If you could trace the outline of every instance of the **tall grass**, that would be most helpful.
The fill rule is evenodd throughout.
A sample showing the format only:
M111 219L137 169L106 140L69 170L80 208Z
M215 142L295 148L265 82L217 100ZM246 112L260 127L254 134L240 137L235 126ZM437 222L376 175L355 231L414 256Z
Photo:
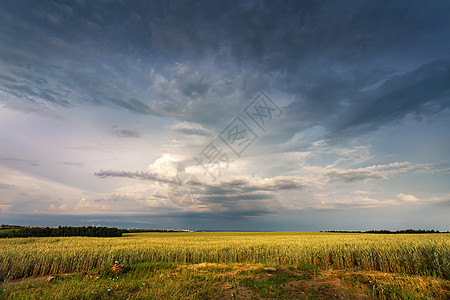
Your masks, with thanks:
M0 280L63 272L85 271L118 261L126 264L147 261L190 263L213 262L242 262L287 265L308 264L339 269L346 268L436 276L450 280L449 260L450 246L450 234L391 235L327 233L139 233L128 234L121 238L60 237L56 238L20 238L0 240Z

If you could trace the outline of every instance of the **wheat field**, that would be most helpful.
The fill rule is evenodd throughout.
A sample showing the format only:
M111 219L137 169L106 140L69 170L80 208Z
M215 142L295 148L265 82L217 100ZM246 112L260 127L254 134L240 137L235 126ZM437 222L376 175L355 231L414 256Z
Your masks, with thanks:
M368 270L433 276L449 279L450 234L377 234L347 233L251 232L211 232L171 233L140 233L126 234L120 238L59 237L55 238L16 238L0 240L0 281L31 276L68 272L85 271L111 264L115 261L126 264L149 261L154 262L199 263L207 262L234 263L258 263L275 265L291 265L308 264L336 269L345 269Z

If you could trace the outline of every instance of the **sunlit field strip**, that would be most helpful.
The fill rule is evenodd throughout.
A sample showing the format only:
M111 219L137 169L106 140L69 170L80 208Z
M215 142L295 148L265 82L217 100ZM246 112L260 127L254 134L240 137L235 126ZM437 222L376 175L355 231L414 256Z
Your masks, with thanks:
M188 263L217 262L241 262L286 265L308 264L339 269L349 268L437 276L446 279L450 278L449 264L450 234L404 234L314 233L226 233L149 233L127 234L121 238L98 238L76 237L0 239L0 279L12 279L27 276L65 272L84 271L108 265L115 261L126 264L145 261Z

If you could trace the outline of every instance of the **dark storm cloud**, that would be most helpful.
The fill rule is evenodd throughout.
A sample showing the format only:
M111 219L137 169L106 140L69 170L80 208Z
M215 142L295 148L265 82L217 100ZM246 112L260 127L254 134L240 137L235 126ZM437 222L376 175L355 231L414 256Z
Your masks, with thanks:
M215 195L234 194L244 194L251 193L256 191L261 192L275 191L295 189L300 189L306 187L301 178L290 176L281 176L279 177L260 179L254 179L246 177L241 177L233 178L229 180L220 182L219 184L212 184L205 186L206 190L205 194ZM258 195L267 195L262 193ZM267 196L261 196L264 198Z
M277 193L284 190L294 190L303 188L307 185L302 183L300 178L284 176L259 180L243 177L233 179L215 184L201 183L202 191L202 196L199 200L199 205L211 208L213 210L228 211L229 213L241 211L241 214L247 214L251 215L253 211L277 211L280 206L276 197ZM176 183L160 177L156 174L145 172L109 171L101 171L93 174L101 178L109 178L113 177L137 179L169 183Z
M54 105L68 108L82 104L113 106L135 113L163 116L214 126L229 118L243 101L247 101L261 89L283 92L294 100L285 110L288 120L281 138L288 139L298 132L315 125L326 128L330 139L361 134L403 118L409 113L424 118L448 107L448 63L450 48L448 36L450 3L446 1L434 1L426 4L420 1L347 1L343 3L332 1L175 1L114 1L106 3L99 1L7 1L0 4L0 56L4 71L0 76L0 90L20 100L2 100L15 109L30 110L30 104L41 106ZM150 67L166 76L169 83L158 88L149 75ZM185 73L166 69L182 61L190 68ZM201 69L207 59L212 65Z
M239 220L256 217L260 217L275 214L275 212L267 210L263 208L255 208L253 209L241 210L237 209L224 211L208 212L189 212L176 214L176 217L182 220L186 220L190 223L194 220L199 220L208 221L209 224L218 224L216 220L221 220L222 223L225 220ZM217 225L211 225L207 228L215 229ZM171 217L168 215L164 217Z
M275 201L275 194L271 192L258 190L254 188L238 187L231 187L227 185L221 186L209 186L205 185L202 196L199 201L204 205L209 206L212 204L220 204L222 207L233 211L242 209L246 210L261 209L268 203ZM244 205L247 208L243 208Z
M363 132L370 131L390 122L403 119L408 114L413 114L418 117L434 114L442 110L450 107L450 61L435 61L435 62L425 65L411 72L397 76L385 81L380 87L356 96L349 107L332 125L332 134L339 134L345 132Z
M276 180L272 183L266 184L250 184L250 180L244 180L246 185L238 184L233 184L209 185L202 182L202 196L197 204L198 206L208 210L201 213L205 218L219 216L229 218L256 216L263 214L269 214L280 209L279 203L276 199L276 191L280 189L286 189L285 183L281 183L280 186L276 186ZM113 177L138 179L152 181L167 183L176 183L169 180L161 178L154 174L143 172L109 171L101 171L94 174L101 178L109 178ZM112 195L104 199L97 199L96 202L110 200L115 202L124 200L127 196L119 197ZM292 188L295 184L290 185ZM186 217L184 214L180 216Z
M236 196L241 195L241 198L246 198L245 195L247 195L251 198L268 198L267 193L264 192L274 192L282 190L291 190L305 188L307 185L303 183L301 178L290 176L281 176L279 177L260 179L253 179L245 177L241 177L235 178L215 184L210 184L202 183L204 194L213 197L227 195ZM96 176L102 178L108 178L117 177L139 179L153 181L157 181L169 183L174 183L175 181L168 180L159 176L155 173L143 172L138 171L134 172L124 171L102 170L93 174Z
M201 198L201 202L206 204L213 203L229 203L235 205L241 201L268 200L274 200L274 195L269 193L259 192L253 191L255 192L247 192L233 193L233 191L228 191L227 193L219 194L209 194L207 190L205 197Z

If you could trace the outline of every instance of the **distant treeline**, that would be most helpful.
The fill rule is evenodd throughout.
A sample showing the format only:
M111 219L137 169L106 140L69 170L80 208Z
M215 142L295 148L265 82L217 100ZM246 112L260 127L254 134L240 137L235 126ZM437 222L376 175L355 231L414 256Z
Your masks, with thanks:
M440 233L439 230L423 230L419 229L417 230L411 229L408 229L404 230L395 231L383 230L372 230L366 231L366 233L370 233L389 234L410 234L412 233L417 234L415 233L423 234L436 233Z
M361 231L337 231L333 230L329 231L320 231L322 232L343 233L365 233L386 234L423 234L438 233L442 233L438 230L423 230L419 229L417 230L411 229L408 229L404 230L393 231L385 230L371 230L363 232Z
M28 237L67 237L72 236L95 237L122 237L122 230L116 228L100 227L69 227L65 226L63 227L59 226L58 228L52 228L48 227L44 228L28 227L24 227L16 229L6 229L0 230L0 238Z
M189 232L189 230L177 229L123 229L122 232L127 233L133 233L150 232Z

